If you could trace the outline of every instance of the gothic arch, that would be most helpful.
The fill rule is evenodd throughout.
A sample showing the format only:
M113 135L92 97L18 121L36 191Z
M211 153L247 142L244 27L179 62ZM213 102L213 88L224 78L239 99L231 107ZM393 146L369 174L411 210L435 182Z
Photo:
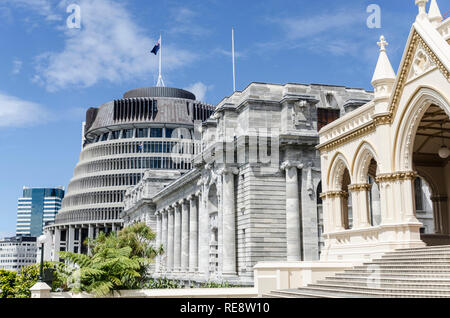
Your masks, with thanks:
M414 143L417 131L423 116L431 105L440 106L450 118L450 104L443 95L435 89L428 87L420 87L407 104L405 111L400 118L398 126L396 129L395 138L396 144L394 145L393 160L394 169L397 171L409 171L413 170L413 151Z
M336 190L338 191L342 189L342 183L344 174L346 169L347 169L350 175L350 179L352 179L352 176L350 172L350 167L346 158L342 153L337 153L334 158L328 170L328 179L327 181L328 185L327 190Z
M378 170L381 170L379 164L380 166L380 159L379 161L377 153L372 145L365 141L363 141L359 146L353 161L352 172L355 180L353 181L356 183L361 183L359 184L367 183L367 178L371 161L372 159L376 161L378 166Z

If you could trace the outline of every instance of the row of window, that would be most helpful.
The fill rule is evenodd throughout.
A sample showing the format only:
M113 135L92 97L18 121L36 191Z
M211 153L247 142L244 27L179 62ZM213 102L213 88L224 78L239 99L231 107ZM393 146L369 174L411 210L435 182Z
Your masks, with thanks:
M101 204L106 203L120 203L123 201L124 193L123 191L110 191L106 192L88 193L71 196L65 198L65 207L69 207L73 206L82 205Z
M93 209L81 210L77 210L69 212L63 214L58 218L57 223L60 224L76 222L82 222L106 220L116 220L120 219L120 213L122 212L122 208L114 207L115 208ZM61 238L62 242L64 240Z
M104 156L110 156L124 154L149 153L160 153L183 154L195 154L200 152L201 146L202 144L190 141L150 141L146 142L135 142L112 144L96 147L82 152L80 159L81 162L92 158L96 158Z
M79 190L84 189L99 188L108 187L125 186L129 186L136 185L140 180L142 174L122 174L120 175L112 175L91 177L85 178L72 182L69 186L68 191L70 192Z
M175 129L171 128L138 128L136 129L128 129L120 130L109 132L99 135L93 140L87 143L87 144L107 141L123 139L140 138L168 138L168 139L178 137L174 135ZM180 137L189 137L187 136L181 136L184 134L180 134Z
M133 158L122 158L93 162L79 166L75 170L75 175L89 174L89 173L109 171L120 170L146 169L159 170L189 170L193 167L189 159L181 158L159 157L135 157Z

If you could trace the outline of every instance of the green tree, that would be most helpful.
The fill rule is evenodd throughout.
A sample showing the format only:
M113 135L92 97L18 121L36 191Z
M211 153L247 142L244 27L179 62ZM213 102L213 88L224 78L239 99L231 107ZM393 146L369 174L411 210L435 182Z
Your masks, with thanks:
M30 288L35 285L38 281L40 277L40 264L35 264L22 268L20 272L17 274L16 279L15 293L15 298L30 298L31 296ZM53 268L54 264L50 262L44 262L43 269Z
M15 298L16 276L17 275L15 272L4 270L0 270L0 288L1 292L0 294L0 298Z
M118 233L113 233L106 235L102 233L94 240L87 240L93 255L85 255L67 252L60 252L59 256L66 261L66 265L59 265L60 277L64 277L65 273L69 272L68 266L75 266L71 276L75 277L75 281L70 284L66 282L66 287L74 292L85 291L100 296L105 296L115 290L134 289L138 289L143 287L145 282L148 278L148 269L155 256L162 252L162 248L156 249L152 245L155 235L148 226L143 223L138 223L122 230Z

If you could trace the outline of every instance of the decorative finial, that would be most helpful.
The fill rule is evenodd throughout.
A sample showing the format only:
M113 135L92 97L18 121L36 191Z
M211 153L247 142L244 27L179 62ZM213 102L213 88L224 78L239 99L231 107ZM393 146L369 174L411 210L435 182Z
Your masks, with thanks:
M385 39L385 38L382 34L380 37L380 41L378 42L377 43L380 48L380 52L385 52L386 50L386 46L390 45L389 44Z
M443 19L443 18L436 0L432 0L430 6L428 14L428 17L430 21L435 27L439 26Z
M426 10L426 4L427 4L429 0L415 0L415 4L418 5L419 12L417 16L421 18L427 15Z

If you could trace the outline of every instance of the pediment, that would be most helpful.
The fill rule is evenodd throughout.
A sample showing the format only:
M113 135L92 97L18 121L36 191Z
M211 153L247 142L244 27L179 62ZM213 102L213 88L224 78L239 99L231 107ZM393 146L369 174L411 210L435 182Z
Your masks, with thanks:
M395 115L405 87L409 83L437 68L446 79L450 82L450 72L414 27L413 27L402 61L401 67L398 72L397 77L389 107L389 115L392 121ZM449 45L446 42L445 45Z

